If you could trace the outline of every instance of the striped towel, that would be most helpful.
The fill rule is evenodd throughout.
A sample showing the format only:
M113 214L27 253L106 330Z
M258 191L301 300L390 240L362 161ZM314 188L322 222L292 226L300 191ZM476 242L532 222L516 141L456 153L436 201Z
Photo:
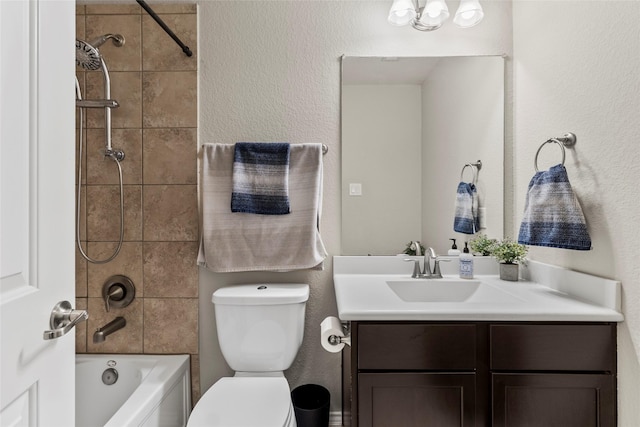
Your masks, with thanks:
M241 142L235 144L233 167L233 184L231 202L231 212L238 212L271 215L281 215L290 213L289 189L289 173L290 145L286 143L251 143Z
M480 229L479 224L478 194L475 185L471 183L460 182L457 189L455 208L454 231L466 234L474 234Z
M538 171L530 181L526 198L524 214L519 233L518 243L530 245L580 250L591 250L591 240L588 232L584 215L570 184L565 167L559 164L546 171Z

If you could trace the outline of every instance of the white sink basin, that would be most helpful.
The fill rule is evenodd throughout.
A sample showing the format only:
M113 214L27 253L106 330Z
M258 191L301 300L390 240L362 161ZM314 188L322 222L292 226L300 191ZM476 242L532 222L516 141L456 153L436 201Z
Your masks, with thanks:
M474 296L481 286L480 280L432 279L410 279L412 280L388 281L386 282L393 292L404 301L411 302L460 302L467 301Z
M392 280L386 281L387 286L403 301L407 302L444 303L492 303L497 304L517 302L521 300L508 293L493 286L483 283L479 280L475 280L448 278L442 279L424 279Z

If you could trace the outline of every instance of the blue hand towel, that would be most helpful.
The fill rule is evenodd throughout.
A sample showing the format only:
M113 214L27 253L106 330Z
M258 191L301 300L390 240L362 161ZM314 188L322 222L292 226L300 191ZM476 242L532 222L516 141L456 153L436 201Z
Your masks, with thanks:
M235 144L232 181L231 212L238 212L271 215L290 214L289 187L288 179L289 175L290 143L250 143L243 142Z
M580 250L591 250L591 240L587 228L584 215L570 184L565 167L559 164L546 171L538 171L530 181L526 198L524 216L520 228L518 242L522 244Z
M473 183L460 182L457 189L455 208L454 231L466 234L474 234L479 231L478 198L477 190Z

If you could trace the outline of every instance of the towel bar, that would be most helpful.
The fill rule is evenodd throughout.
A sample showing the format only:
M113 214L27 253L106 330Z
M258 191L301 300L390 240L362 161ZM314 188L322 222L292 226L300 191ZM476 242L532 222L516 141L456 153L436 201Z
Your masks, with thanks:
M565 159L565 148L571 148L577 143L577 138L575 134L571 133L567 133L562 137L555 138L551 138L541 144L536 153L534 161L534 167L536 172L539 171L537 163L539 154L542 148L548 143L555 143L559 145L562 151L562 160L561 164L564 165Z

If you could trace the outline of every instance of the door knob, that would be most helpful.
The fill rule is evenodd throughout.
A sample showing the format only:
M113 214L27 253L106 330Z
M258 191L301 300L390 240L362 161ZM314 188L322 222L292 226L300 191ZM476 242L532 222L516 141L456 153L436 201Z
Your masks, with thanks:
M62 301L57 303L52 310L50 318L50 326L51 330L44 331L43 338L45 340L49 340L61 337L66 334L79 323L88 319L88 312L85 310L74 310L69 301Z

